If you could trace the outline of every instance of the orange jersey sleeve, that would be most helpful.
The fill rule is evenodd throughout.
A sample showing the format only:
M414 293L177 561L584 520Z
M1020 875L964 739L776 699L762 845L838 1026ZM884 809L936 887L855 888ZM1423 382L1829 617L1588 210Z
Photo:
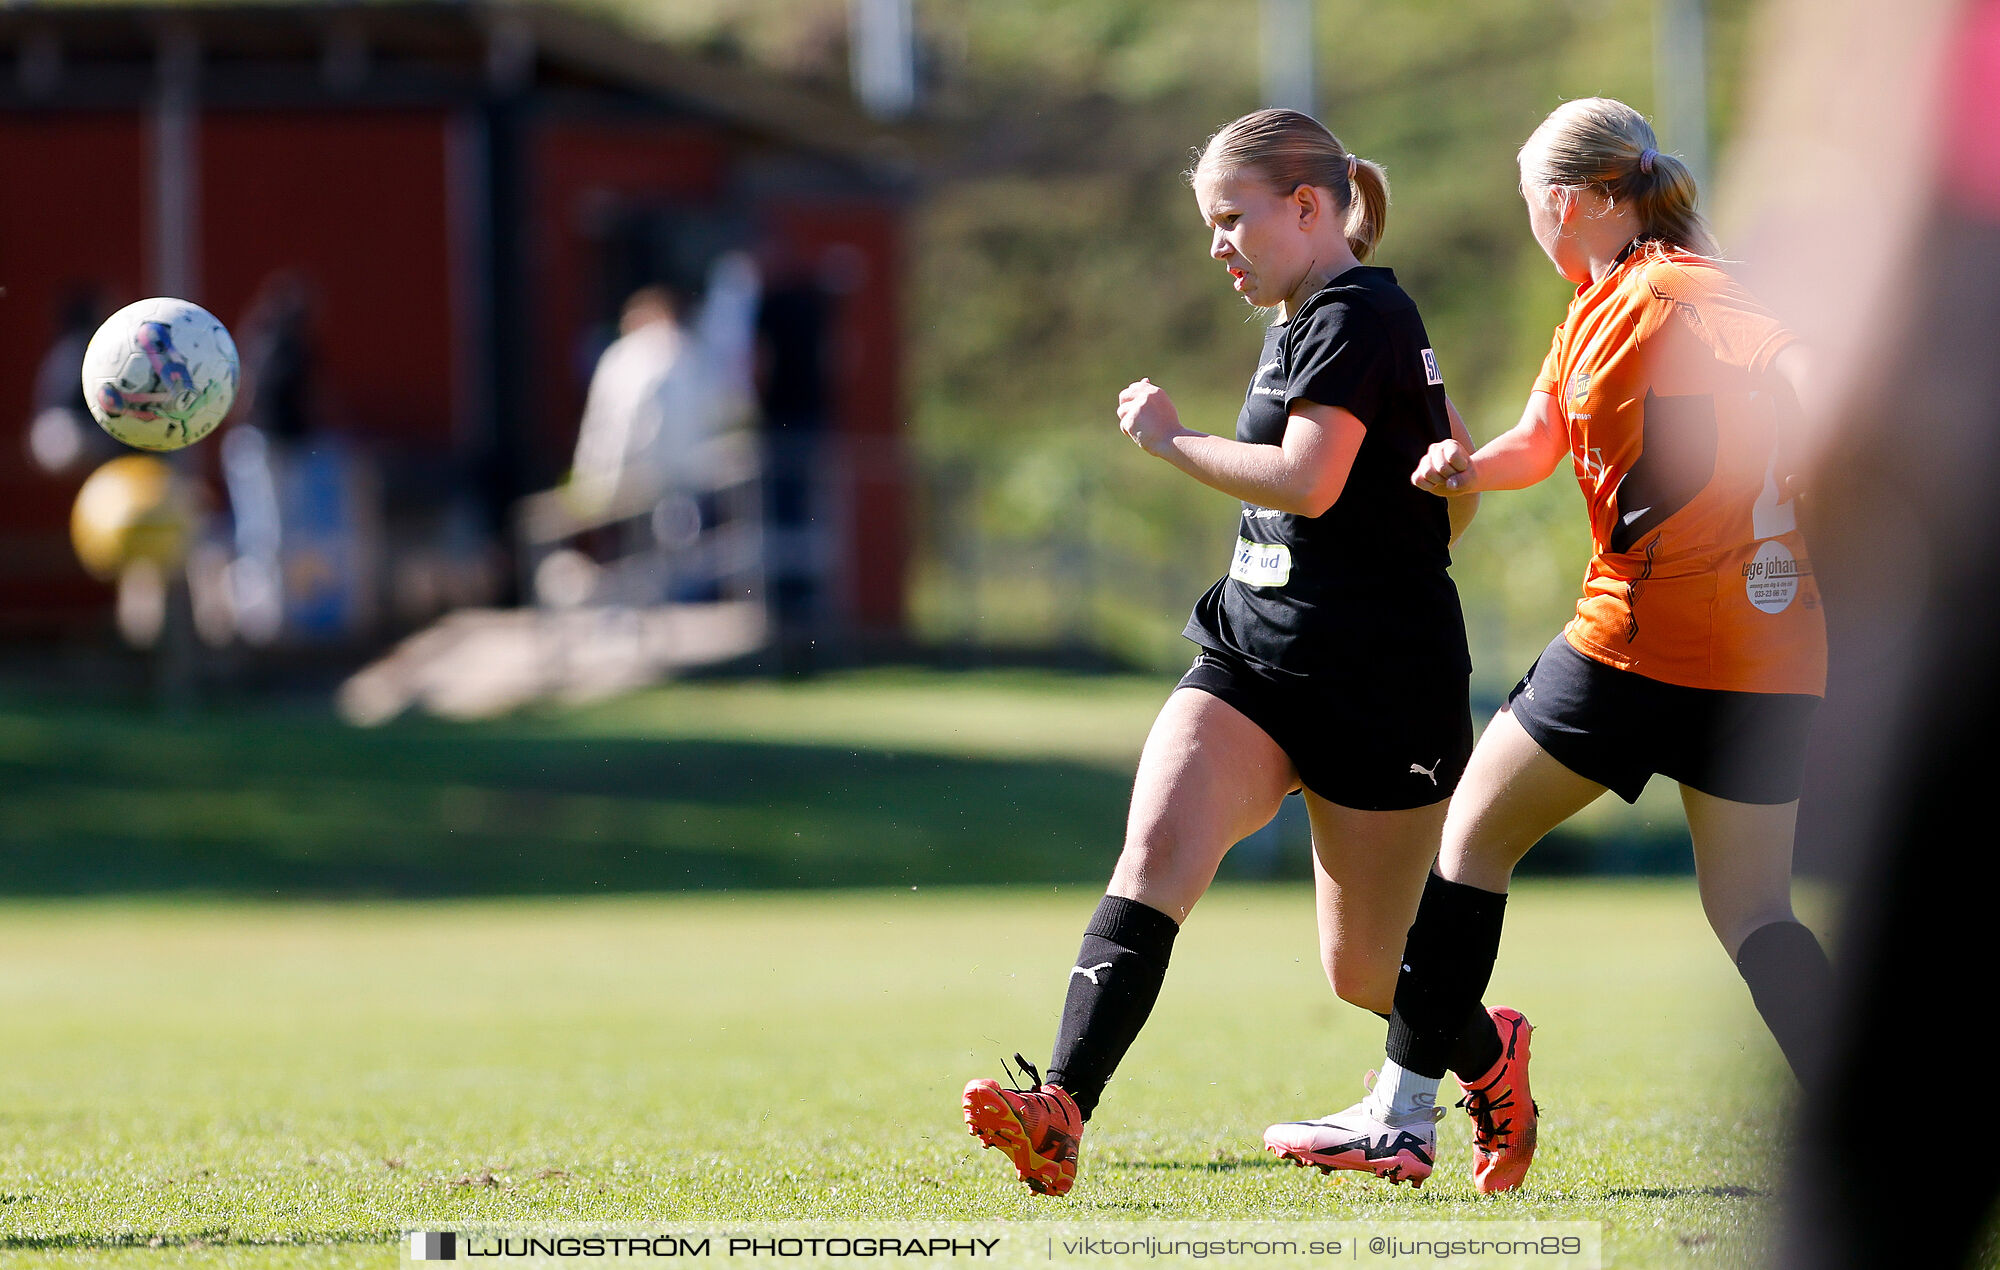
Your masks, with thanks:
M1757 302L1725 271L1704 259L1697 267L1662 261L1645 268L1646 284L1673 312L1718 363L1761 375L1768 371L1776 355L1795 340L1795 335Z
M1714 263L1686 252L1641 251L1578 293L1536 385L1551 388L1566 425L1577 478L1589 505L1594 547L1575 616L1564 632L1573 647L1595 660L1659 680L1691 687L1740 691L1818 694L1824 690L1825 644L1819 598L1792 506L1777 472L1777 444L1792 397L1769 367L1792 336Z
M1553 335L1550 346L1530 392L1544 392L1555 394L1561 379L1559 365L1564 333L1564 325L1559 324Z

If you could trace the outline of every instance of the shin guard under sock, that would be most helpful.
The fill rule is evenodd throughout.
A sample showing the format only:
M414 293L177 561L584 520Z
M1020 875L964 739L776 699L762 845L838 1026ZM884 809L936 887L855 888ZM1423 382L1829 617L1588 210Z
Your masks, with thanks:
M1146 1021L1157 999L1179 927L1171 916L1133 900L1107 894L1088 924L1076 966L1070 972L1066 1001L1046 1081L1068 1091L1087 1120L1113 1072Z
M1507 895L1445 880L1433 872L1429 877L1406 944L1390 1025L1387 1056L1404 1068L1423 1075L1442 1077L1453 1060L1455 1047L1486 990L1499 945Z

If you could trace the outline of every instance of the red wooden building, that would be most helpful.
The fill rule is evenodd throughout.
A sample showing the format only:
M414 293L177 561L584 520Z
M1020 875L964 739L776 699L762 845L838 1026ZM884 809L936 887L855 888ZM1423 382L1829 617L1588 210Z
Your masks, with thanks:
M111 591L84 576L67 545L67 513L82 473L54 479L30 464L24 442L37 366L56 337L64 297L92 291L108 309L148 294L183 294L235 325L271 278L292 277L311 294L315 380L337 408L331 422L416 478L470 488L495 532L513 498L551 482L569 464L594 338L630 289L665 272L693 276L719 251L746 250L766 261L839 261L843 285L827 302L826 430L843 444L830 611L855 635L892 635L902 624L906 550L899 318L902 219L909 192L891 139L847 104L738 64L706 60L557 8L467 2L312 6L69 7L0 10L0 340L0 634L58 636L103 629Z

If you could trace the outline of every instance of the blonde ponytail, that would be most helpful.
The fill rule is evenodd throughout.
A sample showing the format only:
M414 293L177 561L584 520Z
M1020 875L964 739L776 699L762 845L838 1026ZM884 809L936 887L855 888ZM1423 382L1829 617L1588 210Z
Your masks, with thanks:
M1549 115L1523 145L1519 153L1522 190L1591 190L1631 209L1643 237L1705 256L1715 256L1720 249L1699 209L1699 192L1691 171L1679 157L1660 151L1655 133L1643 116L1626 104L1606 97L1566 102Z
M1389 195L1386 172L1379 164L1350 155L1352 174L1350 181L1351 191L1345 226L1346 239L1357 260L1366 261L1373 252L1385 232Z

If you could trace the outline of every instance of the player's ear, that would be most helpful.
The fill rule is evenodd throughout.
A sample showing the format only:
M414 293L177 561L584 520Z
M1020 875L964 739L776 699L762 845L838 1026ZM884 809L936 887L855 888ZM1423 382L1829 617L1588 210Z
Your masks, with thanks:
M1318 218L1321 208L1320 191L1308 184L1301 184L1293 190L1292 198L1300 229L1310 229Z

